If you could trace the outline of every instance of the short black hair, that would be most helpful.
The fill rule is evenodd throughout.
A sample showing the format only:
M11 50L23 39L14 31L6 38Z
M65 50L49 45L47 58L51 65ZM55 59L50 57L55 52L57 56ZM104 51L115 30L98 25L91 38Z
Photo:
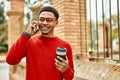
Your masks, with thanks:
M58 11L53 7L51 6L46 6L44 7L40 10L39 14L41 14L41 12L47 11L52 12L55 16L58 21L59 15Z

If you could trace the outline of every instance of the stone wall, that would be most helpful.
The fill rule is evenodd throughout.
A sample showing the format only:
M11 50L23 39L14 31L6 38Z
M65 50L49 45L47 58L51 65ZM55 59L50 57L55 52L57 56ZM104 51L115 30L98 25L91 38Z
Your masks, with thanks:
M120 80L120 65L114 64L113 62L109 63L101 62L103 63L98 62L100 63L94 62L88 62L77 60L75 62L75 76L74 80Z
M10 11L7 12L8 17L9 15L8 24L8 38L9 48L11 45L21 33L22 32L24 27L23 24L24 10L24 0L9 0L10 2Z
M113 62L108 61L110 62L109 63L107 62L98 62L100 63L96 62L83 61L79 60L74 60L74 66L75 72L74 76L75 75L73 80L120 80L120 65L118 65ZM23 60L21 63L17 65L13 68L11 68L11 72L12 70L13 74L11 74L11 79L9 80L25 80L25 70L26 68L25 63Z
M87 51L87 42L88 44L87 39L88 34L87 31L88 33L87 29L88 31L86 24L86 0L52 0L53 2L53 6L59 11L60 17L58 26L56 28L56 34L65 40L69 42L72 46L73 51L74 55L77 54L85 54Z
M9 73L10 77L10 80L25 80L26 78L25 79L26 75L26 65L24 61L21 61L21 63L17 65L13 66L9 66L10 68L10 75Z
M9 16L8 23L8 38L9 48L13 43L15 40L16 40L23 30L24 26L23 25L24 9L24 0L9 0L10 2L10 11L7 12L8 18ZM21 66L22 68L22 64L17 64L19 65L11 66L10 65L10 70L9 74L10 76L10 80L25 80L21 78L24 78L22 77L26 75L22 74L24 73L24 68L25 70L24 66L22 69ZM23 73L20 72L22 72L23 70Z

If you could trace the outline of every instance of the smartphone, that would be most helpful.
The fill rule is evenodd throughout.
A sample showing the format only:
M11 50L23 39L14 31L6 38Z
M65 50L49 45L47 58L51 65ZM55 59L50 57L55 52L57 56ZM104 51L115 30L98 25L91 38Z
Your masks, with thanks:
M34 33L36 34L40 29L40 25L36 24L33 25L38 29L36 30L33 29Z
M56 52L56 57L59 56L64 59L66 60L66 52L67 52L66 48L62 47L57 47ZM58 57L57 59L59 60Z

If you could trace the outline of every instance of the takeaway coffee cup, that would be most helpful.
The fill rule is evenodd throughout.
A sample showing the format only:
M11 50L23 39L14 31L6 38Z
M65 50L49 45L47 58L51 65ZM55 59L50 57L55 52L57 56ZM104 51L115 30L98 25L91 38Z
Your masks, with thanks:
M66 60L66 50L67 52L66 48L62 47L58 47L56 50L56 56L59 56Z

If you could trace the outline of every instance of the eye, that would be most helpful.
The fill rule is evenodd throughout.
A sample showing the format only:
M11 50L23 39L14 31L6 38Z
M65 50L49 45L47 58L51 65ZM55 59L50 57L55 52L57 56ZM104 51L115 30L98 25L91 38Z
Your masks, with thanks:
M46 18L41 18L38 20L43 22L45 19Z
M48 22L52 22L54 20L50 18L49 18L45 20Z
M46 19L46 22L51 23L49 22L53 22L54 19L50 18L45 18L41 17L40 19L39 17L39 21L44 22Z

